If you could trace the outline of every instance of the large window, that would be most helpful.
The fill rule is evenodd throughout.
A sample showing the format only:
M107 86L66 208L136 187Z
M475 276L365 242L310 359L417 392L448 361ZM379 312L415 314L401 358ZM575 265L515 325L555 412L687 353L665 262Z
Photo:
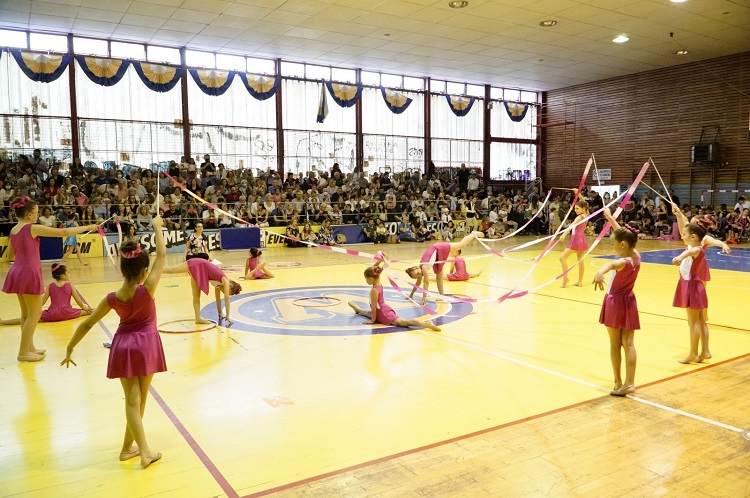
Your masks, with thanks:
M432 95L431 100L431 108L432 160L437 168L459 168L462 163L470 167L483 168L483 118L482 113L483 99L476 99L470 111L464 116L457 116L452 112L444 95Z
M490 179L500 181L526 181L536 177L536 156L537 148L535 144L512 143L501 143L495 142L490 145Z

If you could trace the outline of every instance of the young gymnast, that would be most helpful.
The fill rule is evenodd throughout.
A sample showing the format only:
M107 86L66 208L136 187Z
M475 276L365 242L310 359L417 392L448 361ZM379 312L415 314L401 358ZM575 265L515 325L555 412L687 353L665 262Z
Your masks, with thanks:
M162 457L161 453L152 451L147 442L142 421L150 385L154 373L167 370L162 344L158 333L154 295L163 271L166 254L166 244L162 233L163 221L158 215L152 222L155 233L156 259L149 273L150 256L133 242L124 243L120 250L120 269L125 281L117 291L109 293L99 304L92 314L78 326L67 347L67 354L61 365L68 367L76 364L72 358L74 348L98 321L102 319L114 308L121 319L113 339L109 354L107 378L119 378L125 395L126 417L126 428L119 459L123 461L139 456L141 465L145 468Z
M49 284L42 300L42 305L46 304L47 299L51 299L50 307L42 312L40 321L45 322L53 322L71 320L83 316L92 314L92 308L84 302L78 291L69 280L69 274L66 266L61 264L56 264L52 266L52 275L55 280L55 282ZM71 296L81 308L73 308L70 304Z
M164 273L171 274L189 273L191 277L191 284L195 322L199 324L211 323L200 316L200 292L209 294L209 284L214 285L215 289L215 298L219 320L226 320L229 326L233 323L230 319L230 297L241 292L241 287L238 283L227 278L224 272L211 262L200 258L194 258L180 264L164 268ZM221 301L222 293L224 294L225 308L225 314L223 313Z
M637 355L634 343L634 332L640 328L637 302L633 290L641 265L640 254L635 249L638 239L637 232L628 225L621 227L612 217L608 208L604 210L604 215L612 226L613 232L610 238L617 259L607 263L595 274L593 281L595 289L605 290L604 278L607 273L615 271L608 284L600 315L599 322L606 326L610 342L610 356L614 377L614 387L610 394L616 396L624 396L635 392L634 378L636 369ZM621 374L622 349L625 353L625 381L623 382Z
M406 319L400 318L392 308L385 302L383 294L383 288L380 282L380 277L383 261L381 260L365 270L364 275L367 283L372 286L369 294L370 300L370 309L368 310L361 308L351 300L348 304L356 313L369 318L364 324L370 324L379 323L385 325L393 325L401 327L408 327L412 326L422 328L428 328L434 331L440 331L440 328L429 321L422 321L415 319Z
M687 248L680 255L673 258L672 263L680 267L680 275L672 306L686 309L690 334L690 350L688 355L678 361L684 364L699 363L712 357L709 347L709 332L706 320L708 304L705 282L711 279L705 256L704 240L707 233L707 228L705 222L699 219L694 223L688 223L688 219L674 203L672 205L673 213L677 218L677 222L681 237ZM699 344L702 349L699 354Z
M475 273L469 273L466 268L466 264L464 259L456 256L451 264L450 272L446 276L447 279L451 281L467 281L471 278L477 277L481 274L481 270ZM457 250L457 256L461 254L461 250Z
M424 252L421 258L420 265L408 268L406 272L410 277L416 279L416 286L413 287L409 297L411 299L419 286L424 281L423 287L425 291L429 290L429 273L431 265L435 274L438 290L440 295L444 295L443 280L443 268L448 259L457 256L461 250L473 240L482 234L478 231L473 231L472 233L464 237L461 241L452 243L448 242L439 242L434 244ZM423 306L427 301L427 293L424 291L421 303Z
M578 282L574 285L580 287L582 286L585 267L582 259L589 246L585 237L586 224L582 222L589 215L587 202L583 200L579 200L574 207L577 216L571 226L562 232L560 236L560 242L564 243L568 232L572 231L571 240L559 258L563 272L568 272L568 267L567 260L574 251L577 255L579 274ZM567 273L563 277L561 287L566 287L569 281Z
M254 248L249 249L249 257L246 262L244 275L242 279L248 279L252 280L257 279L267 279L274 278L274 276L266 267L266 263L260 263L260 257L262 253L260 249Z
M17 295L21 310L20 324L21 328L21 336L17 360L21 362L32 362L44 360L45 350L36 348L34 344L34 334L42 312L42 297L44 290L39 248L39 236L52 237L64 237L97 229L97 224L80 227L54 228L38 224L39 210L37 203L23 195L11 202L10 208L14 210L18 222L10 231L10 246L15 258L3 284L3 292Z
M76 235L74 234L65 238L63 244L63 255L60 261L61 266L66 260L71 253L75 253L81 266L86 266L89 264L83 261ZM78 216L74 213L67 223L66 228L73 228L79 226L77 222Z

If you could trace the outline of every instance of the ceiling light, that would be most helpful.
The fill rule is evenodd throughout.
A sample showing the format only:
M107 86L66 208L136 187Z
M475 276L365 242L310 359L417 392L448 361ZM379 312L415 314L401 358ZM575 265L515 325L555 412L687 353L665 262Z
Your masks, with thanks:
M686 50L680 50L673 52L676 55L682 56L684 55L688 55L689 52Z
M682 3L688 0L669 0L673 3Z
M556 25L558 21L554 20L544 20L539 23L540 26L545 27L551 27Z
M468 6L468 1L452 1L448 3L449 7L456 9L464 8L464 7Z
M629 41L629 37L625 35L620 35L611 40L615 43L624 43L628 41Z

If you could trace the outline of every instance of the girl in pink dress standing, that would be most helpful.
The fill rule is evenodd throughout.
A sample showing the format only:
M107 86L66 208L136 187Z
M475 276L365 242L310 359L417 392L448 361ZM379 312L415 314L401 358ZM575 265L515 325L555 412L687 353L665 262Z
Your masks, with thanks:
M14 210L18 222L10 231L10 244L15 260L3 284L2 292L17 294L21 310L21 337L17 361L22 362L34 362L43 360L46 350L36 348L33 341L35 330L42 314L42 296L44 292L44 284L42 275L39 248L40 242L38 237L65 237L96 229L98 225L91 225L58 229L38 224L39 210L37 203L23 195L10 203L10 208Z
M207 295L211 284L215 289L215 298L219 320L225 320L229 326L233 324L230 318L230 297L239 294L242 290L240 284L229 279L222 270L211 262L200 258L194 258L177 265L164 268L164 273L173 274L188 273L191 277L191 283L195 321L198 324L204 324L211 323L200 316L200 291ZM222 293L224 296L225 306L225 314L222 309Z
M267 279L274 278L274 276L266 267L266 263L260 263L260 257L263 252L256 248L251 248L249 251L249 257L246 262L243 279L248 279L252 280L257 279Z
M383 294L383 288L380 282L380 276L382 269L383 259L365 270L364 275L367 283L372 286L369 294L370 300L370 309L368 310L362 308L352 301L347 304L358 314L362 315L369 318L364 324L370 324L379 323L385 325L393 325L401 327L408 327L412 326L422 328L428 328L434 331L440 331L440 328L429 321L422 321L415 319L406 319L400 318L390 306L385 302Z
M43 298L43 305L48 299L52 299L48 309L43 311L41 317L41 322L53 322L71 320L83 316L92 314L92 308L84 302L78 291L69 280L69 274L66 266L61 264L56 264L52 266L52 275L55 280L55 282L49 284ZM71 296L81 308L73 308L70 304Z
M126 415L127 424L119 458L122 462L140 455L141 465L145 468L162 457L161 453L152 451L147 442L142 421L149 389L154 373L167 370L162 344L158 331L154 297L164 266L166 255L166 246L162 232L163 220L158 216L151 221L155 232L156 259L149 273L150 257L134 241L124 242L120 248L120 269L125 281L117 291L109 293L99 304L92 314L78 326L67 347L67 354L61 365L77 365L72 359L73 350L94 325L114 309L120 318L120 322L111 344L107 372L107 378L119 378L125 395Z
M410 277L416 279L416 283L408 297L411 299L419 286L424 282L423 287L425 291L429 291L430 273L430 267L435 274L439 294L444 295L443 278L443 269L445 264L449 258L457 256L461 250L473 240L483 233L478 231L474 231L458 242L438 242L429 247L423 254L420 260L420 265L409 268L405 270ZM426 304L428 294L424 291L421 305Z
M637 354L634 344L634 332L640 328L637 302L633 290L641 265L641 257L635 248L638 239L637 232L626 224L623 229L612 217L609 209L604 209L604 215L611 224L614 230L610 238L617 259L606 263L596 274L593 281L595 289L604 290L604 278L607 273L614 271L607 287L599 321L607 327L610 341L610 355L614 377L614 387L610 394L616 396L624 396L635 392L634 378L636 369ZM621 377L622 349L625 353L625 381Z
M467 281L471 278L477 277L481 274L481 270L475 273L469 273L466 268L466 263L464 259L456 256L451 264L450 272L446 276L448 280L453 281ZM457 250L457 256L461 254L461 250Z
M705 256L705 247L704 242L707 232L707 225L700 219L693 223L689 223L686 217L679 208L673 203L673 213L677 218L677 222L681 237L687 248L672 260L673 264L680 267L679 274L680 276L673 301L673 306L686 309L690 335L690 350L688 355L678 361L683 364L694 363L699 363L712 356L709 349L709 332L706 320L708 304L705 282L710 280L709 268ZM699 354L699 345L701 350Z
M560 236L560 242L564 243L568 232L572 230L571 240L562 254L559 259L561 263L563 273L567 273L563 276L561 287L566 287L569 281L567 274L568 268L567 260L574 251L577 254L579 274L578 282L574 286L582 287L585 266L582 259L588 247L588 243L585 236L586 223L581 221L589 216L588 207L588 203L583 200L579 200L574 207L577 216L569 228L562 232Z

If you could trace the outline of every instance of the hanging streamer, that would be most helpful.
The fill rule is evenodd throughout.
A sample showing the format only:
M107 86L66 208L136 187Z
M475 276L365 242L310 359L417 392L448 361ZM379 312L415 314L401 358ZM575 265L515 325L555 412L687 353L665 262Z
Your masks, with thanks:
M197 85L205 94L212 96L219 96L224 94L229 88L235 75L235 71L227 71L211 69L206 70L198 69L189 69L189 72Z
M155 92L164 93L170 91L180 80L182 73L182 68L173 66L153 64L142 62L133 62L133 66L142 82L150 89Z
M456 97L450 95L446 95L447 102L451 110L456 116L461 117L466 116L471 109L476 99L472 97L473 98L464 97L460 96Z
M361 96L362 90L362 86L338 83L334 83L326 81L324 83L334 101L340 106L346 108L354 106Z
M406 96L401 93L394 90L381 87L381 92L386 105L390 111L396 114L400 114L404 112L414 100Z
M49 83L58 79L69 65L71 59L69 55L58 55L43 53L20 51L11 51L11 53L26 76L36 82Z
M82 56L78 55L76 59L84 73L93 82L102 86L109 87L119 83L124 76L131 62L125 60L111 59Z
M251 96L260 101L266 100L275 95L280 85L281 81L281 77L273 77L260 75L256 75L242 72L239 75L245 87L251 95Z

